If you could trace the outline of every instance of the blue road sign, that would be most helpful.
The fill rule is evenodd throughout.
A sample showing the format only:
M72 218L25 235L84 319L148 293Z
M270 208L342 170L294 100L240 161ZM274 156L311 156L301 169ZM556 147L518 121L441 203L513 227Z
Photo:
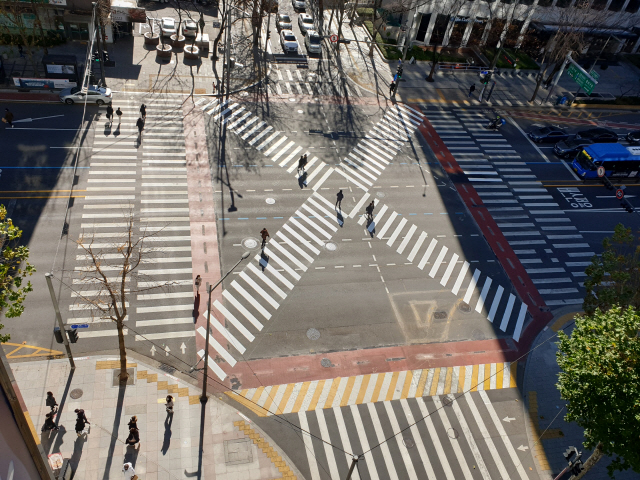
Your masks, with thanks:
M85 328L89 328L89 325L85 323L86 324L72 324L71 327L73 329Z

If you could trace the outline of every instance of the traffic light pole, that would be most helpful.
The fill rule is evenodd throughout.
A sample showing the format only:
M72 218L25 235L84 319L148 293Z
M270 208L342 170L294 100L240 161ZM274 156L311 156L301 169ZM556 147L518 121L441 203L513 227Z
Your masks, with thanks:
M55 314L59 329L60 329L63 341L70 364L72 370L76 369L75 368L75 364L71 350L69 342L62 320L56 296L53 288L52 281L52 273L45 273L45 276L54 308Z

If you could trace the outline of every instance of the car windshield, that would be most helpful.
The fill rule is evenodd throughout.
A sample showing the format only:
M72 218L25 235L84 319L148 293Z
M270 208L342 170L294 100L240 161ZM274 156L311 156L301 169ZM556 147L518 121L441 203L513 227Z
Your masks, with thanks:
M164 21L164 25L167 27L173 27L174 25L174 21L169 19L165 19Z
M287 15L281 15L280 18L280 22L283 23L291 23L290 17Z
M196 24L194 23L187 23L186 25L185 23L185 28L191 30L195 30L196 28Z
M549 134L552 130L548 127L544 127L540 128L537 131L533 132L539 135L544 135Z
M313 24L313 19L311 18L304 18L302 19L303 23L311 25Z
M320 37L316 35L311 35L309 38L310 43L313 44L320 44Z
M290 34L285 34L284 37L285 41L296 41L296 39L294 35Z
M80 92L81 88L79 87L73 87L72 89L71 87L70 94L75 94L79 92Z

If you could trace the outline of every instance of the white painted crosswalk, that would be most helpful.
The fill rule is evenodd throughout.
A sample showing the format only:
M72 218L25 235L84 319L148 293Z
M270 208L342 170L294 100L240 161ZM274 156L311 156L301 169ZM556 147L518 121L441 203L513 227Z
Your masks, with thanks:
M356 470L359 479L402 480L415 480L419 479L440 480L477 479L528 480L529 476L525 467L531 465L531 457L526 448L515 449L521 444L515 444L504 428L496 407L485 391L466 393L457 397L453 395L415 398L313 410L284 415L285 419L300 427L305 453L297 464L303 476L315 480L346 478L353 456L365 453L359 462Z
M582 304L583 296L581 283L585 276L584 270L594 252L574 226L570 225L571 221L548 189L536 177L518 152L500 132L489 132L484 127L488 118L482 113L474 110L458 109L448 110L422 109L429 121L465 173L526 270L548 306ZM565 197L580 196L577 187L562 187L557 190ZM571 261L580 257L583 261Z

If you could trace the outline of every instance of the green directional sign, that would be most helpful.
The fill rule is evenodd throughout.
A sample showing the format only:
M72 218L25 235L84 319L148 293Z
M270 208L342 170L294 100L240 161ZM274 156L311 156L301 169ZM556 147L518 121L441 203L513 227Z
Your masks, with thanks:
M594 78L597 81L600 77L598 73L593 70L592 69L589 73L593 79Z
M594 82L585 75L582 71L578 69L575 65L571 64L567 70L567 74L588 94L591 94L595 86ZM593 77L596 78L597 74ZM593 72L590 73L593 74Z

